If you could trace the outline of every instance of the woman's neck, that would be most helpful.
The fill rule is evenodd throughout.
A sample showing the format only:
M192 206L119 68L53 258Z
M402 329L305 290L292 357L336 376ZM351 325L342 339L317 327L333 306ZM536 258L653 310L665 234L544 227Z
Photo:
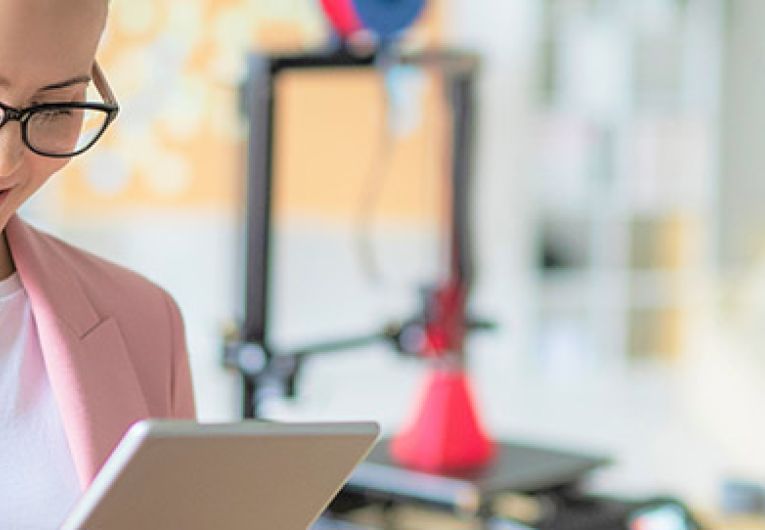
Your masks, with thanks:
M15 271L15 267L12 258L6 236L5 232L4 230L0 232L0 280L3 280L10 276Z

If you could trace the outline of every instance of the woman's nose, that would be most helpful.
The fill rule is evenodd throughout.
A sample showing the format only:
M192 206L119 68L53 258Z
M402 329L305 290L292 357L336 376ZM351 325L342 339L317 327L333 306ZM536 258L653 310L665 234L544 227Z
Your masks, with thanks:
M20 166L23 158L25 147L22 140L19 128L21 124L11 121L0 127L0 176L7 176L13 174Z

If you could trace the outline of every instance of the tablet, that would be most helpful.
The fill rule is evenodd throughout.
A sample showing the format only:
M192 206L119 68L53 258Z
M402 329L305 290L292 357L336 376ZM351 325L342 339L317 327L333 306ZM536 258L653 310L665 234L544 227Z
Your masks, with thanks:
M131 427L66 520L63 529L113 530L144 529L225 530L229 529L304 530L315 521L344 483L354 468L368 453L378 437L379 427L373 423L282 424L250 420L227 424L203 424L181 420L142 420Z

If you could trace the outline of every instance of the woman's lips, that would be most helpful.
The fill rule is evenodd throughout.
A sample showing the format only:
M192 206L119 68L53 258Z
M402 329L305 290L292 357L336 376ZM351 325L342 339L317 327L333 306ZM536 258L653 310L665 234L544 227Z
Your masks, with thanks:
M6 197L9 195L10 189L6 189L8 190L4 190L0 191L0 205L2 205Z

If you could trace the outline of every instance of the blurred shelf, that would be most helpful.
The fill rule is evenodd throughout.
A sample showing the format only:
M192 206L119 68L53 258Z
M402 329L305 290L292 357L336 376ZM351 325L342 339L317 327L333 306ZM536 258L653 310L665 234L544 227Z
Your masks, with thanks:
M536 334L550 333L550 337L535 337L534 344L552 344L556 350L566 353L565 341L581 342L570 347L598 351L586 353L596 358L634 358L642 355L674 357L683 346L698 295L709 282L703 276L705 249L711 246L717 205L714 200L718 123L716 96L702 87L718 85L720 70L708 62L719 57L725 31L715 3L693 2L634 3L630 0L572 3L547 1L543 5L543 21L539 38L539 103L532 121L538 150L532 154L533 200L531 219L538 254L534 280Z

